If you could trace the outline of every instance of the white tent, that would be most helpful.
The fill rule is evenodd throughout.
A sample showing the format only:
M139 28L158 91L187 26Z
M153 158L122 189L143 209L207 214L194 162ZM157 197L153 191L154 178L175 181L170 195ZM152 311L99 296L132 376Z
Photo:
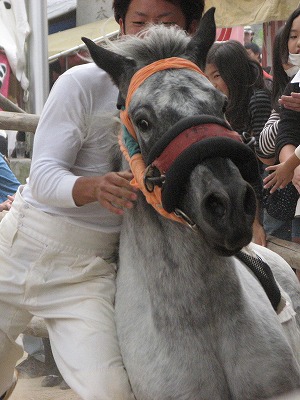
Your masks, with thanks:
M286 20L291 13L299 6L299 0L205 0L207 10L211 7L216 7L216 22L218 27L231 27L241 25L246 26L244 25L258 24L273 21Z
M73 52L77 51L84 46L84 45L81 39L82 36L88 37L96 42L102 41L104 37L110 37L117 34L119 30L119 26L113 18L108 19L100 20L63 31L52 34L48 36L48 56L50 62L56 59L61 56L64 56Z
M24 0L7 0L3 1L0 1L0 46L4 49L11 68L18 81L25 92L28 89L29 83L26 73L26 64L25 43L30 31L29 25L28 23L26 9Z
M47 0L47 14L48 20L52 19L65 14L76 9L77 4L77 0Z
M25 43L30 31L27 17L25 4L29 5L28 11L32 32L29 42L28 52L35 51L40 59L39 55L44 48L50 60L75 51L82 47L81 36L86 36L98 42L105 34L112 35L118 33L118 25L113 19L109 22L98 21L51 35L47 38L42 38L38 41L39 37L44 36L44 32L38 31L38 21L41 25L41 18L37 14L35 19L32 19L32 11L36 10L37 6L43 4L47 7L43 0L5 0L0 2L0 44L4 49L14 74L21 84L22 88L27 91L29 83L26 74L26 66ZM253 24L271 21L285 20L288 16L299 4L299 0L206 0L206 10L212 6L216 6L216 21L218 27L228 27ZM76 0L48 0L47 17L51 18L74 9L76 5ZM36 61L35 73L42 69L42 63L31 54L30 64L27 69L30 70L32 62ZM32 71L29 71L29 78L32 82ZM41 90L40 82L36 82ZM36 20L36 25L31 24ZM47 75L45 71L43 78ZM47 52L47 43L49 48Z

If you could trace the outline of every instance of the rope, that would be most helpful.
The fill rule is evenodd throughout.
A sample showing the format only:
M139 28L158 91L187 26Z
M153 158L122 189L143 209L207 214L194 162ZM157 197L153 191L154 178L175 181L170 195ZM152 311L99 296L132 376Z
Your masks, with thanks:
M281 293L277 283L275 279L271 269L268 264L265 263L259 256L253 257L241 251L236 254L236 256L238 259L246 264L255 275L261 284L265 291L276 313L281 300Z

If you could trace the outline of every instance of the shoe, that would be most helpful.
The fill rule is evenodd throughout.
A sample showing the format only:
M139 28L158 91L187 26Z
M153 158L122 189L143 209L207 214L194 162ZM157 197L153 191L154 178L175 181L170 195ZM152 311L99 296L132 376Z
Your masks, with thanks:
M41 377L41 376L45 376L45 364L42 362L31 356L28 356L25 360L20 363L16 368L19 374L19 379Z
M11 384L10 388L0 397L0 400L8 400L11 395L13 392L17 383L18 379L18 373L15 369L14 373L12 386Z
M60 375L48 375L42 380L41 385L43 387L51 387L58 386L62 381L62 376Z

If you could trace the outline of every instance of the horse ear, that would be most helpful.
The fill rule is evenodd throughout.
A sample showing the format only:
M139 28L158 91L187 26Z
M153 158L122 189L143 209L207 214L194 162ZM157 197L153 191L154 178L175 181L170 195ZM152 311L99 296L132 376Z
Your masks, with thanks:
M97 45L91 40L82 36L82 40L86 45L92 58L96 65L108 73L113 81L125 97L131 79L133 75L136 71L136 63L133 59L129 59L121 55L115 53L102 47Z
M206 12L200 21L199 27L196 33L192 38L187 47L185 54L186 57L200 66L200 68L204 69L206 60L207 53L214 42L216 37L216 26L214 16L215 11L215 7L212 7Z

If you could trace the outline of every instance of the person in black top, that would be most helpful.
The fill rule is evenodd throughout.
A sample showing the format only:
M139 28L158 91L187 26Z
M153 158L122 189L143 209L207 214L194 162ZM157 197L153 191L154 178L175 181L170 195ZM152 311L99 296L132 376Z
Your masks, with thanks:
M228 105L225 114L233 129L240 133L247 132L258 141L259 135L270 115L271 111L271 106L270 93L265 84L262 69L259 63L250 58L246 50L242 44L234 40L230 40L225 42L216 42L211 48L207 56L205 72L212 83L228 97Z
M278 125L278 132L275 143L275 150L276 162L283 163L292 155L300 143L300 73L298 71L290 83L288 83L284 91L284 94L280 97L279 102L281 106L280 111L280 119ZM289 29L285 39L288 44L288 50L282 46L285 51L285 58L294 67L295 71L299 70L300 64L300 8L297 8L290 16L286 24ZM300 199L298 201L295 212L295 217L292 222L292 241L300 244ZM294 171L292 183L300 194L300 165ZM300 273L297 271L298 278L300 279Z
M216 42L211 48L208 53L206 61L205 73L214 86L225 94L228 99L228 105L225 111L226 117L232 128L243 136L251 137L255 139L254 147L258 145L259 135L270 115L271 111L271 104L270 93L265 84L262 69L259 63L250 58L245 48L240 42L234 40L230 40L225 42ZM254 235L253 239L257 244L266 245L266 236L258 215L253 228ZM262 198L262 184L260 188L256 188L256 193L260 205Z

